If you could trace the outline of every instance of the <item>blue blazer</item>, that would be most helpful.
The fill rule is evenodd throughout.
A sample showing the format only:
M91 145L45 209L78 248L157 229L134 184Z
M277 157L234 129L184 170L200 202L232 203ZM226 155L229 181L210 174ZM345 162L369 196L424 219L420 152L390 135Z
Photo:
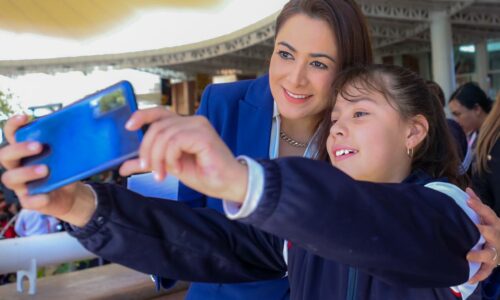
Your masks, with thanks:
M254 80L248 80L231 83L210 85L205 89L197 114L204 116L209 120L218 133L235 155L246 155L253 158L269 158L270 139L274 102L269 85L269 77L266 75ZM283 279L237 284L220 284L192 283L186 299L191 300L202 299L206 300L215 299L219 300L258 299L269 300L289 298L289 288L288 277ZM178 194L179 201L184 201L194 207L209 207L218 211L223 212L221 199L212 198L201 194L180 183Z

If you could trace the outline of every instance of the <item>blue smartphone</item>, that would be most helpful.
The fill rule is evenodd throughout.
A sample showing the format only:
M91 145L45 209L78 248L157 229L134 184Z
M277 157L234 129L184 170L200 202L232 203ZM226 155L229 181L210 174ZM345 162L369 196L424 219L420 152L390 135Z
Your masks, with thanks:
M129 131L125 129L125 124L137 107L135 96L132 86L128 81L122 81L86 97L58 111L40 118L18 129L15 136L17 142L34 141L40 142L43 146L43 151L38 155L26 158L21 161L22 166L45 164L49 169L49 175L42 179L33 181L28 183L28 191L30 195L46 193L71 183L99 173L117 166L125 161L138 155L138 150L143 137L143 130Z

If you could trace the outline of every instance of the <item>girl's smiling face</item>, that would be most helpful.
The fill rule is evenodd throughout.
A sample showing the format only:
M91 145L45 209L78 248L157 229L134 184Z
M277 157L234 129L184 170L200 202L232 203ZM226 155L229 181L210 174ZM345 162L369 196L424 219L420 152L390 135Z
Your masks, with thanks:
M339 93L331 117L332 124L327 141L327 150L332 164L355 179L376 182L400 182L409 175L411 168L411 159L407 153L407 148L413 148L417 145L410 139L415 126L414 119L404 120L393 104L382 94L378 92L355 87L348 84L344 93Z

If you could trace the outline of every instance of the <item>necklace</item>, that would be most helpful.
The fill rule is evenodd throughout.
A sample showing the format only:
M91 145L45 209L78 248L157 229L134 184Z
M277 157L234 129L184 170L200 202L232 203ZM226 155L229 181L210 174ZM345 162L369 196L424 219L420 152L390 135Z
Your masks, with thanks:
M308 143L302 143L295 140L287 135L284 131L280 130L280 139L281 139L290 145L295 147L302 148L306 148L307 144Z

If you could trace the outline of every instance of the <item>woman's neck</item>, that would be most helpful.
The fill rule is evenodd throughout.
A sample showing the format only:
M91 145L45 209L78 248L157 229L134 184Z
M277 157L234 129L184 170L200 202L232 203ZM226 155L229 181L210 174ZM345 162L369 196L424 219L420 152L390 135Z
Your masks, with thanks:
M304 143L310 142L309 141L315 132L318 122L315 118L303 118L305 119L292 120L281 117L281 130L285 132L288 136L299 142Z

